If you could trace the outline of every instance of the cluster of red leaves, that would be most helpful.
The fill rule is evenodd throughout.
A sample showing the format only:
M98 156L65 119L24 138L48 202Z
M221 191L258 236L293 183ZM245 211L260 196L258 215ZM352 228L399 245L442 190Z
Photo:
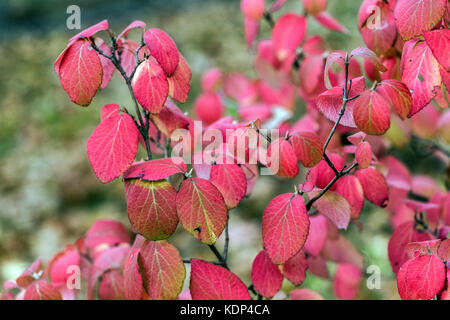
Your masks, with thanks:
M333 279L334 294L341 299L354 299L357 295L363 272L363 256L339 230L358 222L366 199L389 212L394 232L389 243L389 258L397 277L400 296L405 299L448 299L448 269L450 218L450 195L428 177L412 175L402 163L387 153L391 143L380 136L388 132L393 141L406 130L409 116L413 133L421 137L430 137L439 133L444 140L450 140L450 114L430 104L432 100L441 108L448 107L448 16L447 0L400 0L396 1L366 0L361 6L358 25L367 48L357 48L349 53L328 50L321 36L307 36L308 16L326 27L339 33L347 30L326 12L327 0L303 0L304 14L286 13L274 21L273 16L287 1L277 0L266 10L265 0L241 0L246 40L251 47L256 43L255 80L241 73L225 74L218 68L208 70L202 77L202 93L195 102L194 115L207 126L198 132L193 120L179 109L174 101L185 102L189 92L191 72L173 40L161 29L146 29L144 22L135 21L116 37L110 30L111 45L94 35L109 28L105 20L73 37L53 66L72 102L88 106L98 89L106 87L117 68L127 84L136 106L135 116L116 104L105 105L101 111L101 122L89 139L87 149L90 162L99 180L106 183L123 176L129 221L136 236L132 244L125 227L115 221L98 221L85 236L56 255L44 271L38 259L14 282L6 282L3 299L50 299L73 298L80 293L67 287L69 266L78 266L87 285L87 298L116 299L252 299L248 288L220 258L217 264L191 258L190 290L181 293L186 271L180 253L168 240L179 224L199 241L212 247L227 227L230 211L251 194L258 177L258 166L265 166L281 179L303 177L303 183L271 200L262 214L262 248L253 261L251 275L253 292L270 299L278 293L284 278L299 287L308 273L330 280L327 262L338 264ZM321 295L301 287L290 292L291 299L321 299ZM271 38L257 42L260 19L266 19L273 28ZM247 161L256 155L249 136L262 137L269 142L267 148L258 142L257 164ZM291 121L298 96L306 103L306 112L296 121ZM140 143L146 147L148 161L135 161ZM129 31L137 28L142 30L141 44L129 39ZM233 140L245 141L244 155L236 155ZM177 129L184 129L191 137L185 140L172 139ZM208 136L210 128L224 133L220 142ZM279 137L264 136L261 128L278 129ZM168 157L171 148L183 150L183 157ZM239 117L224 116L231 102ZM192 152L197 144L206 147L203 154ZM408 199L411 193L427 200L420 202ZM186 157L193 159L191 170L185 162ZM152 153L165 156L152 161ZM364 59L363 69L355 57ZM374 83L366 88L366 78ZM214 141L215 151L207 148Z

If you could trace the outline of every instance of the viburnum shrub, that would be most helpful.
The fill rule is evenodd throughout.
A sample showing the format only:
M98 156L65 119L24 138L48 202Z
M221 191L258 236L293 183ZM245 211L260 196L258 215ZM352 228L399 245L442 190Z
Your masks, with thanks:
M387 250L402 299L449 299L450 262L450 193L429 176L411 174L403 163L388 153L390 147L440 137L441 142L450 143L450 115L448 96L450 85L450 13L447 0L364 0L359 11L358 27L367 48L355 48L351 52L331 51L321 37L307 33L308 19L313 18L325 28L340 32L349 32L326 11L327 0L303 0L304 13L277 14L287 0L277 0L268 8L264 0L241 0L246 41L256 52L254 67L257 78L253 79L239 72L226 74L217 68L206 71L201 80L202 91L194 106L195 121L176 105L187 100L192 72L173 39L161 29L147 28L144 22L135 21L118 35L113 34L105 20L72 37L53 66L62 86L74 103L88 106L97 92L107 86L117 69L131 95L131 107L108 104L101 109L101 121L87 142L88 157L96 176L104 183L123 177L128 218L135 236L132 240L125 226L113 220L98 220L85 236L56 254L45 269L37 259L15 282L6 282L2 297L8 299L69 299L79 297L106 299L236 299L272 298L280 291L284 277L297 287L303 283L307 271L318 277L329 278L327 261L338 264L333 279L334 294L340 299L355 299L365 270L364 258L339 231L358 221L366 200L388 211L393 231ZM274 175L290 184L289 180L300 176L302 184L292 184L292 192L264 200L267 205L262 215L262 249L252 261L251 283L244 284L233 272L227 262L229 246L228 221L245 196L251 196L259 175ZM179 224L211 250L218 260L208 261L182 256L169 239ZM323 299L318 293L306 288L296 288L289 293L291 299ZM439 143L423 144L432 154L449 164L449 152ZM272 27L271 38L260 40L258 32L261 19ZM298 119L293 118L297 97L305 102L306 110ZM189 290L181 292L186 275L185 264L191 263ZM227 100L237 104L237 119L227 115ZM147 159L135 161L140 144L145 149ZM222 251L214 245L223 233L225 240ZM139 42L129 38L131 32L141 35ZM86 282L84 296L79 287L81 279ZM109 40L97 37L102 30Z

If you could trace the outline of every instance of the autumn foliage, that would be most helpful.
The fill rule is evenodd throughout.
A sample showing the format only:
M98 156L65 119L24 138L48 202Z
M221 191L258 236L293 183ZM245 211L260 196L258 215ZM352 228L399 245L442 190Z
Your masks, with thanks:
M134 21L118 35L113 34L106 19L72 37L54 64L54 69L70 99L78 105L89 106L98 91L106 87L114 75L122 77L131 97L130 106L106 105L101 109L101 121L87 141L87 154L92 168L101 183L107 183L121 177L124 185L127 213L133 235L119 221L98 220L84 236L55 255L45 269L38 259L14 281L7 282L1 298L10 299L183 299L243 299L272 298L280 291L284 278L297 287L302 285L307 272L332 281L335 296L340 299L355 299L366 271L364 256L339 232L358 220L367 201L388 211L393 231L387 249L392 269L397 276L398 292L402 299L449 299L450 263L450 192L429 177L412 175L407 166L387 152L399 138L439 136L442 142L450 143L450 115L448 95L450 87L450 10L447 0L364 0L359 11L358 28L366 46L347 52L331 50L321 37L307 32L310 19L335 32L348 32L327 10L327 0L303 0L304 12L278 14L286 1L241 0L246 44L256 51L254 61L255 79L238 72L226 74L217 68L204 72L201 84L202 92L194 102L193 118L176 104L187 102L192 71L172 37L162 30L148 27L141 21ZM292 192L265 199L266 209L261 214L261 249L256 257L249 257L252 283L244 283L227 263L228 247L228 220L245 197L250 197L262 169L292 186ZM214 253L216 260L206 261L182 256L169 239L179 224ZM292 300L322 299L320 294L301 286L288 293ZM67 269L74 266L79 267L81 280L87 283L85 291L68 286L75 274ZM430 147L435 156L449 164L449 154L434 144ZM233 100L238 107L236 119L226 114L226 100ZM260 39L260 23L268 23L272 30L270 39ZM307 107L298 119L293 117L298 97ZM327 261L338 265L332 278L328 273ZM216 248L215 243L222 234L225 240L223 251ZM189 290L181 292L186 275L190 280ZM140 148L145 150L146 160L136 159ZM302 182L297 185L288 179L300 177ZM222 133L219 140L210 138L217 132ZM186 263L191 263L190 274L186 274ZM201 120L199 130L194 120ZM133 41L132 34L141 40Z

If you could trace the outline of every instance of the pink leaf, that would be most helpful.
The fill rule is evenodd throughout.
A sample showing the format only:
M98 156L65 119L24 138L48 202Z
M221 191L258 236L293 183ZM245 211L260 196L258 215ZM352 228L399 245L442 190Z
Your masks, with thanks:
M205 261L195 259L191 259L191 269L190 290L193 300L250 300L251 298L246 286L236 275L222 267L213 264Z
M390 128L390 110L384 98L378 93L372 90L366 90L357 98L353 108L353 118L358 128L362 131L370 135L382 135Z
M282 264L291 258L299 252L305 243L309 230L309 219L306 210L305 204L302 196L290 193L285 193L274 198L265 209L262 219L262 234L264 245L271 260L276 264Z
M66 286L66 282L69 276L71 276L73 271L70 271L69 267L74 266L80 266L80 255L76 247L69 245L62 251L61 251L53 257L48 266L47 271L50 276L51 282L56 285L59 284Z
M296 48L300 45L304 38L306 34L307 28L307 23L306 18L302 16L297 14L289 13L284 15L276 22L272 32L272 36L274 45L278 59L282 61L286 59L289 55L295 52Z
M444 286L446 277L444 262L435 255L423 255L410 260L403 264L398 274L397 279L398 290L400 295L403 300L430 300L442 290Z
M324 72L324 79L325 87L328 89L332 89L332 85L330 81L329 75L329 71L332 65L340 59L345 60L345 53L342 51L333 51L327 56ZM338 91L337 93L334 94L338 94ZM341 92L342 94L342 89Z
M103 74L102 78L102 82L100 88L102 90L107 87L107 86L111 80L114 74L115 68L111 60L102 55L99 55L100 60L102 67ZM99 39L95 39L95 41L99 49L108 55L112 54L111 53L110 50L108 46L103 40Z
M338 264L334 280L333 286L335 294L339 299L344 300L351 300L355 298L359 290L359 287L362 276L361 270L355 266L350 264Z
M178 224L178 218L176 208L176 190L167 180L153 181L147 181L139 179L125 179L125 187L127 202L127 213L133 229L136 232L151 240L160 240L165 239L172 235Z
M220 191L224 198L226 206L230 209L235 208L242 200L246 194L247 184L247 180L244 171L236 164L217 164L212 166L210 176L210 180L213 185Z
M315 183L318 188L323 189L330 183L335 176L335 173L325 160L322 160L318 165L311 169L311 174L316 177ZM330 160L338 171L342 170L344 165L344 161L342 157L336 153L327 154ZM336 189L336 185L334 185L329 189L333 191Z
M427 32L423 32L423 35L428 46L431 50L434 56L440 64L447 72L450 71L450 58L448 54L447 54L450 49L450 30L446 29L441 29Z
M175 246L166 241L155 241L145 240L140 248L138 261L141 268L141 273L145 290L151 300L173 300L177 298L182 289L186 273L184 264L178 251Z
M169 84L163 70L156 62L149 58L140 64L132 80L132 88L137 100L142 106L144 108L151 113L158 114L161 110L166 100L169 93Z
M103 20L98 23L84 30L72 37L69 41L69 46L72 42L73 43L79 39L85 38L89 38L93 36L98 32L106 30L110 27L107 20Z
M16 280L17 285L23 288L25 288L36 281L36 275L40 274L42 270L42 264L41 259L37 259L29 266L22 272Z
M102 82L103 72L101 62L98 53L92 49L89 41L82 40L78 40L70 46L62 59L59 68L59 73L60 81L64 89L69 95L71 100L75 103L84 106L88 106L95 95Z
M319 212L327 217L340 229L346 229L350 221L351 213L351 209L350 205L346 199L342 196L332 191L327 191L323 196L313 203L313 205ZM309 194L311 198L317 195L320 191L314 191Z
M356 146L360 144L366 137L367 135L363 132L361 131L357 133L352 135L347 138L349 142L351 142L352 145Z
M321 255L324 259L332 261L337 263L350 264L362 269L364 264L364 259L362 255L357 250L352 243L343 236L338 233L336 238L334 239L330 237L328 238L322 251Z
M136 156L139 144L139 132L133 120L130 115L126 113L122 113L114 116L111 116L102 121L90 137L87 144L87 151L90 162L96 175L102 183L107 183L117 178L129 168L133 162Z
M336 122L339 116L339 113L342 107L343 91L343 87L337 86L324 92L318 96L316 100L317 106L320 112L328 119L333 122ZM341 119L340 124L344 126L355 128L357 127L353 118L353 110L355 102L358 99L350 101L347 103L345 112ZM359 95L364 91L365 87L365 82L364 77L361 77L353 79L349 97L353 97Z
M260 28L260 24L259 20L256 20L250 17L245 16L244 19L244 31L246 42L249 48L253 47L253 45L259 33Z
M220 119L223 115L224 111L224 107L217 93L203 93L197 97L195 102L194 111L198 119L203 121L207 124L211 124L215 122Z
M146 25L145 22L138 20L132 22L119 34L118 39L123 38L128 38L128 35L131 30L136 28L145 29Z
M313 16L316 21L326 28L330 30L339 32L344 33L349 33L348 29L327 12L322 12Z
M130 243L130 238L129 233L122 223L114 220L97 220L91 227L88 231L85 238L85 243L88 248L94 249L97 247L106 245L110 246L114 246L123 243Z
M319 163L322 159L323 145L321 141L317 135L313 133L307 132L297 132L288 138L295 152L297 158L304 166L308 168L313 167Z
M324 246L325 242L327 238L327 219L323 215L317 214L309 217L310 223L310 227L308 237L304 245L304 249L309 255L318 256Z
M119 115L120 111L120 109L119 105L115 104L109 104L103 106L101 112L101 121L103 121L111 116L114 116Z
M138 258L140 249L133 249L129 254L125 263L124 270L124 295L127 300L141 300L143 296L144 289L143 288L143 282L142 275L140 274Z
M167 76L171 76L175 71L178 65L179 61L179 53L176 45L171 37L167 33L162 30L155 28L153 28L146 31L144 35L144 39L145 43L149 49L152 56L156 59Z
M264 13L265 7L265 1L263 0L241 0L241 10L246 17L249 17L255 20L258 20L262 18Z
M387 205L389 198L389 189L384 176L374 168L368 168L359 170L355 174L361 184L364 191L364 195L366 199L378 206L383 207Z
M306 288L302 288L298 289L295 289L290 292L290 296L291 300L323 300L323 298L321 295L314 291Z
M383 72L387 71L387 68L383 65L379 59L373 51L367 48L359 47L360 48L353 49L351 53L352 56L358 56L362 57L366 60L370 61L375 67L378 71Z
M355 159L358 163L359 168L364 169L369 167L372 161L372 155L373 157L371 145L366 141L360 143L357 147L355 154Z
M191 71L184 57L183 57L180 52L179 57L179 61L178 65L173 74L169 77L167 79L169 86L169 96L173 99L181 103L185 103L189 95L190 87L190 83L192 75Z
M383 81L378 85L376 90L385 100L390 107L395 110L400 117L404 120L408 115L411 109L412 103L412 97L411 93L408 88L405 84L397 80L393 79L389 79Z
M402 224L395 229L389 241L388 248L388 254L391 265L394 273L398 273L399 268L408 260L407 252L405 250L408 243L413 242L417 242L429 240L432 238L428 233L416 230L414 221L410 221Z
M124 174L124 179L131 179L138 178L149 181L156 181L161 180L178 173L182 173L186 172L187 168L186 164L182 158L176 157L171 158L159 159L141 162L138 162L132 165Z
M308 262L306 258L305 252L302 250L282 265L281 269L283 276L287 278L290 282L296 286L302 284L306 277L306 271L308 268Z
M264 297L268 298L272 298L280 289L283 281L283 277L277 265L273 264L266 252L262 249L256 257L253 262L251 273L252 282L256 291Z
M439 65L432 53L430 49L425 42L419 42L415 40L409 40L404 46L401 62L402 60L402 82L406 84L410 90L413 100L411 109L408 115L409 118L424 108L437 94L436 87L440 87L442 80L439 69Z
M181 223L185 229L201 241L207 244L214 244L222 232L225 227L227 219L227 208L223 196L215 186L210 182L204 179L198 178L188 178L181 185L176 199L178 215Z
M40 280L35 282L29 286L25 292L23 299L26 300L62 300L61 294L57 288L51 284L44 280Z
M408 40L414 37L421 35L423 31L428 31L435 27L442 18L446 9L447 4L447 0L398 0L394 12L395 19L398 30L404 40Z

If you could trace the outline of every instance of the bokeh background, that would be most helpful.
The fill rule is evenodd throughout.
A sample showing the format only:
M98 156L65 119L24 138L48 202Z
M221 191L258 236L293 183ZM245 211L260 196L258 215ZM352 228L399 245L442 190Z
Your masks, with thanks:
M131 103L128 92L117 73L108 87L97 95L88 109L73 104L62 89L53 69L53 62L65 46L68 39L79 31L66 29L67 5L76 4L80 6L82 29L105 19L109 20L111 28L118 32L134 19L144 20L148 26L162 28L172 36L193 71L190 98L181 108L189 112L199 91L201 72L216 65L226 71L241 71L253 77L252 62L254 53L245 46L239 0L95 0L73 1L51 0L0 0L0 283L7 279L13 279L38 256L47 261L59 250L83 235L93 222L101 218L118 219L128 226L123 184L119 179L105 186L97 180L89 164L86 152L86 141L99 122L101 106L108 103L117 103L125 106ZM250 282L251 262L261 248L260 219L265 206L277 194L292 187L273 177L264 177L259 180L253 195L230 214L230 266L246 283ZM345 234L364 255L366 265L376 264L382 271L381 290L368 290L363 279L358 298L375 299L398 299L395 280L387 258L387 243L391 232L387 215L384 211L367 204L361 220L365 230L360 231L353 223ZM346 35L325 30L310 18L308 34L319 33L335 49L347 50L363 44L357 29L357 15L361 1L347 0L329 0L328 11L351 31ZM413 171L438 176L446 170L439 161L417 155L414 148L409 145L392 152L406 162ZM180 250L183 257L215 258L207 249L180 228L171 240ZM334 299L330 282L309 275L302 286L316 290L326 298ZM302 12L301 0L291 0L276 16L287 11ZM268 25L262 22L262 37L270 35ZM292 287L285 279L283 290L288 293ZM277 298L285 297L280 293Z

